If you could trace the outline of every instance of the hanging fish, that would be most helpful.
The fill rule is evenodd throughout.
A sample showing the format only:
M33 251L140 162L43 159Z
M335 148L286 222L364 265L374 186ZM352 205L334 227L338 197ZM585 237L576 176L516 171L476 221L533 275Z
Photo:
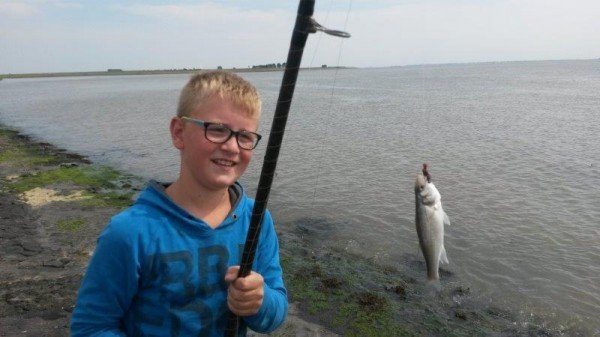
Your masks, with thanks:
M450 225L450 221L441 204L441 195L433 183L431 183L431 177L429 173L427 164L423 164L422 172L417 177L415 183L416 218L415 223L420 245L427 267L427 277L429 281L439 281L439 266L440 262L447 264L449 263L444 246L444 225Z

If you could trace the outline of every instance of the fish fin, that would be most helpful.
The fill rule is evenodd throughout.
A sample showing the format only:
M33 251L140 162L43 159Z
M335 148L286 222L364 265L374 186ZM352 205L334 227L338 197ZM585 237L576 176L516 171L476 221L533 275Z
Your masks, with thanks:
M443 224L446 225L450 226L451 225L450 220L448 216L444 211L443 213Z
M446 251L444 246L441 247L440 256L440 262L441 262L445 264L449 264L449 261L447 257Z

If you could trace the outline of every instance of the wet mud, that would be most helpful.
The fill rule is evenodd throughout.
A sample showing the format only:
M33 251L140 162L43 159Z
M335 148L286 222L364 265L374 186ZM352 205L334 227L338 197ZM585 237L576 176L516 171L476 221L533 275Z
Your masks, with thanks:
M10 179L24 175L31 175L67 163L71 165L89 165L88 161L84 158L53 147L44 143L36 143L24 136L2 134L0 140L0 147L4 154L15 149L15 142L40 155L53 157L53 161L42 164L33 164L25 154L0 161L0 336L68 336L69 320L79 284L96 237L111 213L117 209L89 207L76 202L52 202L36 207L30 205L10 188ZM85 219L85 228L79 231L64 230L56 225L58 221L77 217ZM61 195L77 188L75 185L63 184L56 187Z

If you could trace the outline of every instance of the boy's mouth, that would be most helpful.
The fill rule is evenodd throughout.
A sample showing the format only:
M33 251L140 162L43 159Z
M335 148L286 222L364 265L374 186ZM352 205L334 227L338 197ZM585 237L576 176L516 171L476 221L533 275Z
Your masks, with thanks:
M213 159L212 162L220 166L231 167L235 166L235 162L230 160L222 159Z

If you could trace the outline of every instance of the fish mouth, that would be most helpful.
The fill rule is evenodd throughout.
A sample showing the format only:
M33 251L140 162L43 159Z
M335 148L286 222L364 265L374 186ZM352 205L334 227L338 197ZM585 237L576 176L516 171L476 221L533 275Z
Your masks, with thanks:
M417 191L421 191L425 190L426 186L427 186L428 182L425 176L421 174L418 174L415 183L415 190Z

